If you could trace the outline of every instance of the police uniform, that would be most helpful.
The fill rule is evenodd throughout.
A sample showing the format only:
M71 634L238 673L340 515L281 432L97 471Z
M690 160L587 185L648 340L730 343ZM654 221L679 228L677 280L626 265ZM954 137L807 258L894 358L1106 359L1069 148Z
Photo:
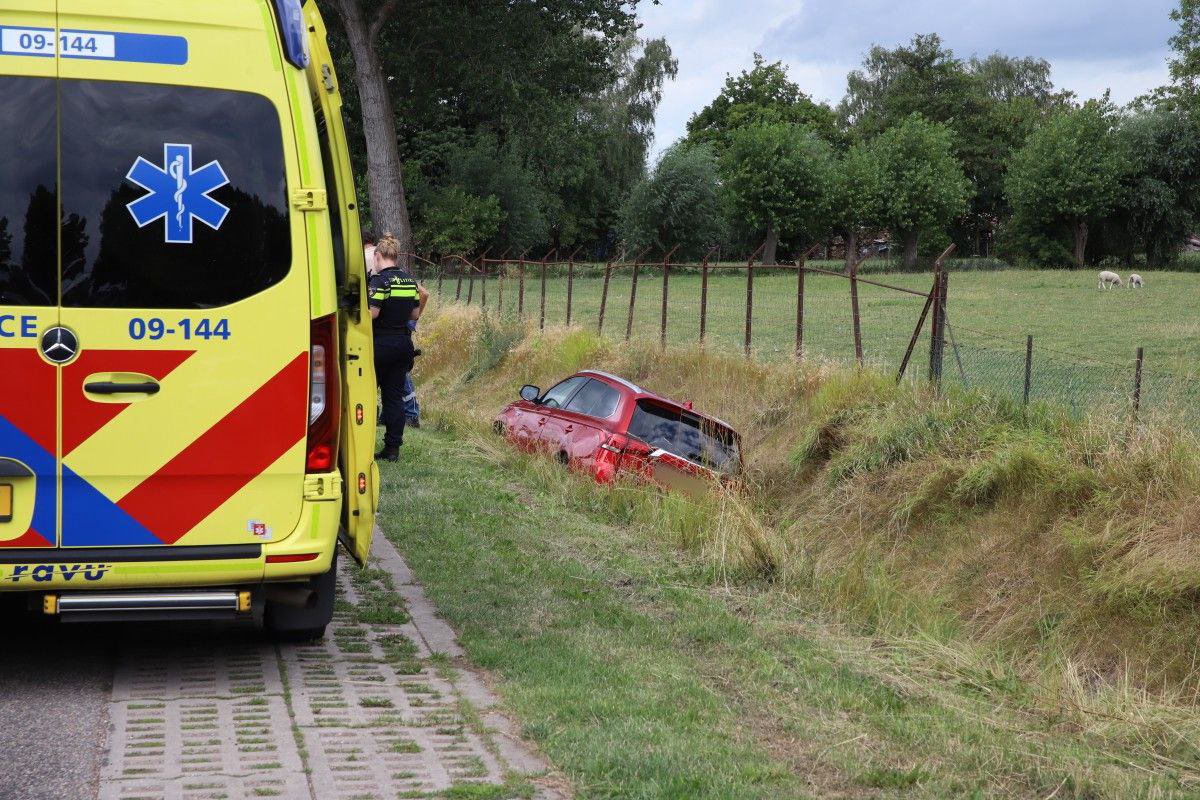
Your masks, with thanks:
M382 394L383 420L385 425L384 452L394 451L402 444L405 424L405 376L412 370L414 363L414 348L409 324L413 311L419 307L418 284L413 276L399 267L391 267L382 270L371 278L369 285L369 305L380 310L374 321L374 348L377 379Z

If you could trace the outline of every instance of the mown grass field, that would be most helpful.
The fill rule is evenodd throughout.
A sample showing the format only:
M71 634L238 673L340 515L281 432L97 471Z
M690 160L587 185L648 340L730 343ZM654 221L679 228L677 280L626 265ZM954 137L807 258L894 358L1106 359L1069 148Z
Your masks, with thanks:
M943 369L950 380L1019 397L1023 393L1026 335L1034 336L1033 400L1060 401L1078 411L1129 399L1133 383L1136 349L1145 347L1144 407L1190 410L1200 387L1200 273L1147 272L1145 290L1098 290L1094 271L952 271L949 295L949 317L954 337ZM861 283L860 300L865 358L884 369L894 370L902 358L923 305L922 298ZM843 278L809 274L805 286L804 352L808 356L846 362L854 357L848 282ZM758 268L754 279L752 349L759 358L792 358L795 350L796 279L794 270ZM712 347L740 351L745 340L746 273L723 270L710 275L706 343ZM672 270L668 293L668 341L675 345L699 340L701 279L695 271ZM657 337L660 330L663 284L660 268L641 268L631 333L638 337ZM572 323L594 328L597 324L603 284L601 269L580 265L572 293ZM628 322L632 271L627 267L613 272L603 328L606 335L623 338ZM568 280L552 269L546 285L546 324L560 325L566 321ZM487 306L514 315L518 304L518 279L511 274L502 283L494 276L487 281ZM540 319L541 298L539 269L533 264L526 272L524 311L527 319ZM931 274L872 274L867 277L922 292L930 290ZM913 353L912 374L924 375L928 369L928 327ZM443 296L453 297L458 287L455 281L444 280ZM477 282L471 291L473 303L480 303L484 288ZM469 286L464 281L461 297L466 300Z

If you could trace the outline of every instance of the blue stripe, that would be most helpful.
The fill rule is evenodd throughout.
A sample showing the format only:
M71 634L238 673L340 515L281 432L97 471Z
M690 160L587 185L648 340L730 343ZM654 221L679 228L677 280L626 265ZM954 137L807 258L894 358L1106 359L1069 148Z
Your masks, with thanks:
M63 470L63 547L102 546L164 545L150 531L93 486L64 465Z
M0 455L18 460L35 472L36 490L32 528L53 543L56 537L56 458L5 418L0 415Z

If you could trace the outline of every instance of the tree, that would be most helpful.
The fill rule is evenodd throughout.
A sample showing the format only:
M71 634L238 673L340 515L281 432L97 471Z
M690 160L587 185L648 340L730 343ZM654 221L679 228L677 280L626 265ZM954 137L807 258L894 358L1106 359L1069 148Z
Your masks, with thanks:
M883 132L872 144L879 180L881 222L900 238L903 245L903 265L908 271L916 268L919 239L922 234L944 230L953 218L965 211L970 188L960 165L953 155L952 134L945 126L930 121L915 112L897 126Z
M881 215L882 199L880 189L879 166L871 149L862 143L852 147L833 168L829 184L827 200L830 230L843 238L845 257L845 270L848 275L858 256L859 244L859 233L864 229L877 224Z
M831 146L810 130L799 125L779 122L755 124L732 129L728 135L728 143L719 159L724 188L732 213L741 222L766 234L762 258L764 264L775 264L779 237L798 234L814 237L823 233L826 227L826 197L833 167Z
M1090 101L1081 108L1056 115L1049 124L1033 133L1025 146L1014 155L1006 183L1008 198L1019 224L1038 226L1067 226L1073 237L1073 263L1078 268L1085 266L1089 226L1103 219L1117 199L1123 173L1110 110L1105 103Z
M1172 83L1167 92L1176 105L1194 108L1200 95L1200 0L1180 0L1179 7L1171 11L1171 19L1179 24L1179 30L1168 42L1175 56L1169 61L1169 70Z
M783 123L808 126L828 142L838 142L841 138L833 111L826 105L815 103L788 78L786 68L780 62L766 63L762 56L755 53L753 67L735 76L727 76L722 92L708 106L692 116L687 125L689 140L696 143L710 143L719 156L728 143L731 132L739 128L758 124Z
M1111 222L1124 228L1131 242L1144 250L1148 267L1162 267L1176 259L1186 235L1194 229L1200 216L1200 198L1194 189L1200 182L1200 127L1194 117L1187 113L1156 109L1126 118L1116 131L1120 141L1119 152L1125 164L1122 187Z
M415 237L424 249L442 255L465 254L473 252L480 244L495 235L504 216L496 196L479 198L455 186L438 190L423 211L421 223L416 227Z
M371 0L331 0L340 16L349 50L352 56L366 148L366 163L372 220L378 229L397 231L401 253L407 254L413 251L412 232L404 189L401 162L397 145L396 127L388 84L378 52L381 31L395 12L397 0L376 3Z
M720 196L720 184L716 160L710 145L678 142L665 152L650 176L634 187L622 210L620 232L629 248L639 251L649 247L663 254L678 245L680 257L701 257L712 246L723 243L727 235L725 213Z

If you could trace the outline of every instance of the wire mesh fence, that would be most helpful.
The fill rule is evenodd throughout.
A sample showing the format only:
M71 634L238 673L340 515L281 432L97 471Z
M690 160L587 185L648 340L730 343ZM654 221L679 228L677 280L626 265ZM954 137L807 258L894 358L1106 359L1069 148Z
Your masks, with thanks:
M750 263L676 263L668 260L602 263L522 259L480 259L475 265L460 259L424 265L423 278L446 301L477 305L500 317L524 319L541 327L570 325L592 329L610 338L658 340L664 344L700 344L709 349L743 353L762 360L807 359L867 366L914 380L926 380L1001 395L1020 403L1056 403L1080 416L1099 410L1125 409L1128 413L1166 413L1193 424L1200 423L1200 373L1181 371L1179 361L1157 363L1153 353L1130 352L1128 362L1065 350L1045 335L1037 339L1015 331L987 331L954 316L950 276L936 262L934 274L847 275L830 262L770 265Z

